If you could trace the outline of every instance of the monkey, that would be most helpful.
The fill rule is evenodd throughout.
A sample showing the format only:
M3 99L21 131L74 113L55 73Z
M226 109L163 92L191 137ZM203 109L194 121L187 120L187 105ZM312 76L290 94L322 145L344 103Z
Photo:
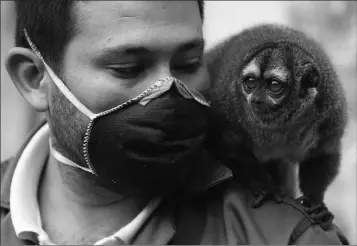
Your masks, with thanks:
M263 200L275 193L292 193L293 189L291 179L295 174L301 192L312 207L323 203L326 190L338 174L340 165L341 143L347 121L347 104L344 90L330 59L320 44L305 33L286 25L274 24L258 24L233 35L206 52L204 58L210 77L210 87L204 93L210 103L210 127L207 139L207 149L218 159L232 170L237 181L248 186L254 193L257 199L254 206L258 206ZM290 171L295 167L299 170L297 175Z

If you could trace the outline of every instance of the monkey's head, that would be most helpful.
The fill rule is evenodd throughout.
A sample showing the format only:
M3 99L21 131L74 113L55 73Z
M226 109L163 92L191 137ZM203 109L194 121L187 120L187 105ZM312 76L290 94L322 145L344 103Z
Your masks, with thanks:
M314 109L314 101L318 93L317 87L319 82L319 73L318 68L315 64L312 57L299 47L285 42L280 43L274 43L266 45L247 57L245 64L242 68L238 85L246 100L245 109L249 118L254 122L258 122L266 127L276 127L294 123L300 119L303 113Z
M315 119L323 119L330 111L345 107L346 103L342 98L344 94L342 85L328 56L321 45L304 33L286 26L274 24L262 24L247 29L223 41L210 51L205 54L205 58L211 78L210 89L210 95L211 107L214 121L221 120L220 124L241 122L247 125L259 125L265 128L283 128L297 123L301 124L310 123Z

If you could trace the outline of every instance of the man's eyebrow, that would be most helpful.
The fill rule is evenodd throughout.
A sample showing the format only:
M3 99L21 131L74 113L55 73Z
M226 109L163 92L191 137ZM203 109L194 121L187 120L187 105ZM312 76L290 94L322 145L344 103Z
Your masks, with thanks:
M109 59L112 57L116 57L119 55L144 55L148 54L152 52L148 46L143 46L131 44L127 44L129 45L119 45L111 47L107 47L103 48L100 52L100 56ZM204 48L205 43L204 39L198 38L186 42L182 44L181 43L177 49L178 52L181 52L197 48Z
M103 48L100 52L100 57L102 57L106 59L109 59L117 57L119 55L144 55L150 53L150 50L147 48L142 46L130 44L126 45L120 45L111 47L107 47Z
M180 45L178 49L179 52L198 48L203 49L205 45L205 40L201 38L197 38Z

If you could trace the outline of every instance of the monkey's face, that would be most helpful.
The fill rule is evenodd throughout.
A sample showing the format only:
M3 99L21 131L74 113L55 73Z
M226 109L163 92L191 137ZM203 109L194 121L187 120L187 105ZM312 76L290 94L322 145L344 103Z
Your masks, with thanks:
M248 111L263 124L270 126L279 125L295 121L308 108L312 105L317 92L316 88L318 79L318 74L316 69L313 64L312 59L303 51L300 48L285 44L280 44L274 47L265 49L257 53L247 64L243 69L240 76L241 80L240 87L246 99Z

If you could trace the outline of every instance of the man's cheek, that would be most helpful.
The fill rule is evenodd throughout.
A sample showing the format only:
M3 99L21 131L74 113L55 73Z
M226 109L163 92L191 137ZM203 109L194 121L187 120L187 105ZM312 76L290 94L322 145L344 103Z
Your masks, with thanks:
M182 78L182 81L187 85L189 89L196 90L201 93L203 93L209 88L210 84L210 79L208 71L206 66L204 65L202 65L202 66L195 74L187 76L186 78Z
M106 71L91 67L78 67L77 71L72 71L66 78L65 82L66 84L77 99L85 105L88 109L94 113L99 113L116 106L122 103L127 100L123 92L125 88L121 85L120 81L112 76Z
M84 160L82 156L82 146L81 142L84 136L84 133L88 124L88 118L80 112L58 91L54 93L52 100L51 112L48 121L51 127L52 139L55 147L69 158L79 163L84 163Z

